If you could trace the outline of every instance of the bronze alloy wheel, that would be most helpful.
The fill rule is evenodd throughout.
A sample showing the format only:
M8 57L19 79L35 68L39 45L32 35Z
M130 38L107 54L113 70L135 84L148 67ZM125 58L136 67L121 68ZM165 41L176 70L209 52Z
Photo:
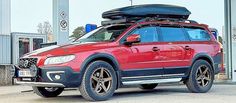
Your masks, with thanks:
M111 89L112 81L113 83L112 79L111 74L107 69L108 68L101 67L99 68L98 68L92 73L91 78L91 85L93 86L91 86L95 93L97 93L99 95L104 95Z
M114 93L117 87L117 81L116 72L110 64L104 61L99 60L93 62L88 65L85 72L84 73L82 82L79 87L79 90L81 94L86 100L95 101L103 101L109 99Z
M197 68L196 78L198 85L202 87L206 87L209 83L210 82L212 77L211 78L210 70L206 65L203 65L199 66L198 70Z
M194 93L204 93L208 92L211 88L213 84L214 78L214 70L211 65L210 63L205 60L198 60L194 62L191 68L191 73L190 71L189 77L185 82L189 90L190 91Z

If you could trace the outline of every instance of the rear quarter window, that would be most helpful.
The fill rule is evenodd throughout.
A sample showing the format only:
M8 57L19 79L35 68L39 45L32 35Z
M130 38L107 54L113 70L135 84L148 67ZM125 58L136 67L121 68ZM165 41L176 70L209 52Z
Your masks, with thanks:
M204 29L196 28L185 28L186 31L191 41L207 41L211 40L209 33L205 30Z

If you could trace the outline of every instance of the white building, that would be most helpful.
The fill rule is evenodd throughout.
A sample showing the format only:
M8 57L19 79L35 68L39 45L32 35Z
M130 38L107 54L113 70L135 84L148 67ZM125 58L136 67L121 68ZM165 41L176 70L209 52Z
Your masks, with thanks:
M10 21L11 17L10 15L11 11L10 13L11 5L10 0L0 0L0 65L3 64L8 64L12 63L10 61L11 56L10 58L10 39L11 25L10 26L11 22Z
M11 84L10 70L11 66L11 41L10 37L11 27L10 23L11 24L10 20L11 18L10 16L11 4L10 0L0 0L0 86L1 84L5 85L7 84Z
M11 29L10 31L11 26L10 23L11 25L10 21L11 17L10 15L11 11L10 13L11 7L11 3L10 1L12 0L0 0L0 35L10 35Z

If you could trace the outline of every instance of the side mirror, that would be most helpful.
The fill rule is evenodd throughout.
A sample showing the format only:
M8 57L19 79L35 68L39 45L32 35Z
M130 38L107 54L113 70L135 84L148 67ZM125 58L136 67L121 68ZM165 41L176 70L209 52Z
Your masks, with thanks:
M126 39L125 45L126 44L138 43L142 40L140 40L140 35L138 34L131 34L133 35L129 35Z

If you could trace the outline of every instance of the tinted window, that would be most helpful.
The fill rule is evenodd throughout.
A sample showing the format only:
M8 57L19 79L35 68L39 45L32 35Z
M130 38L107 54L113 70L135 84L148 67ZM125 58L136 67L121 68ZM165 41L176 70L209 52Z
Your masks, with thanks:
M206 30L200 29L195 29L187 28L184 30L186 30L189 36L191 41L209 41L210 40L210 36L209 36L208 32L204 31Z
M156 42L158 37L157 36L157 28L155 27L144 27L142 28L137 29L131 33L134 34L139 34L141 38L141 42Z
M162 32L163 41L168 42L173 42L182 41L186 41L187 40L183 31L182 28L172 27L161 27L161 34Z

